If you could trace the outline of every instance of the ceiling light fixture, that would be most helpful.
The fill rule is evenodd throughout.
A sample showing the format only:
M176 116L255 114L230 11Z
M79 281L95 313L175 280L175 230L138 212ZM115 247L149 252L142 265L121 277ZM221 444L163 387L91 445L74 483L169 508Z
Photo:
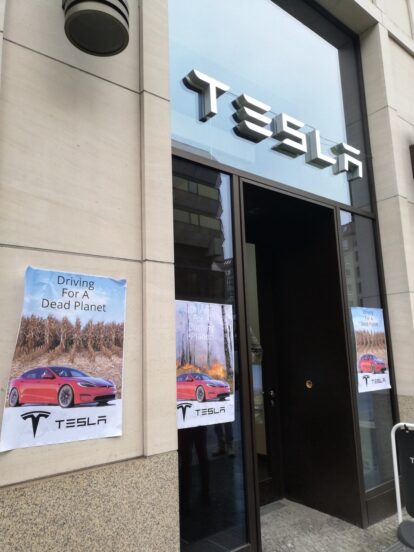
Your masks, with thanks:
M65 15L65 32L70 42L82 51L95 56L111 56L119 53L125 49L129 40L129 8L127 0L62 0L62 5Z

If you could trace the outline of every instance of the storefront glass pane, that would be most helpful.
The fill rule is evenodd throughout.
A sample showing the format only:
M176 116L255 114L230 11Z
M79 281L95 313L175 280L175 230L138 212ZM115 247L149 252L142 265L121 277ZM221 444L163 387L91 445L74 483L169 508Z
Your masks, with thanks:
M235 358L234 375L235 421L179 430L180 510L181 550L202 551L223 551L236 549L247 542L246 523L246 505L239 388L240 384L238 344L235 330L228 340L234 344ZM176 298L181 300L232 305L234 317L232 328L236 329L236 317L230 179L227 174L182 160L175 159L173 165L174 226ZM201 371L205 370L196 359L194 353L191 370ZM200 404L207 410L209 401Z
M348 303L350 307L381 308L373 229L373 222L369 219L341 211L342 243L345 269ZM389 389L358 393L358 403L359 417L365 484L367 491L393 478L390 435L393 423L391 405L391 393ZM386 358L385 342L378 343L374 351L370 336L366 336L366 346L360 345L357 351L370 355L374 353L379 358ZM357 367L360 360L355 354L355 374L357 378Z
M351 190L345 172L335 175L331 165L322 168L310 163L304 154L292 157L275 149L280 142L272 136L256 142L235 133L235 107L233 103L242 93L265 104L264 115L273 120L277 114L285 113L305 124L301 132L320 131L322 154L333 156L331 148L344 141L362 147L355 135L360 122L354 111L351 122L344 108L349 102L343 96L341 80L341 66L339 50L282 9L270 0L211 0L203 7L197 2L170 0L170 71L173 143L178 147L218 161L226 165L347 204L355 203L364 208L370 202L365 191L366 180L355 180ZM231 87L217 99L217 113L205 122L199 121L200 95L184 85L183 79L193 68ZM273 122L264 125L267 130L275 130ZM352 98L355 106L359 98Z

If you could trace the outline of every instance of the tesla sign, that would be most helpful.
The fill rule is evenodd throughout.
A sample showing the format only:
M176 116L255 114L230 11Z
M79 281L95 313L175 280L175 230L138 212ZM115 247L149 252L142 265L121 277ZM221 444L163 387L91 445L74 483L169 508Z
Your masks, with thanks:
M307 163L322 169L331 166L335 175L346 171L349 180L361 179L363 174L362 163L358 157L361 151L346 143L341 142L332 147L330 152L332 155L322 152L320 134L319 130L314 129L306 133L302 130L306 124L285 113L281 113L272 118L265 114L271 111L271 106L242 93L233 102L235 109L234 118L237 124L233 129L237 135L253 142L258 143L267 138L275 138L278 142L272 149L293 157L304 155ZM199 94L200 104L199 121L206 122L218 113L218 98L230 90L229 86L197 70L193 69L184 77L183 81L187 88L195 91Z

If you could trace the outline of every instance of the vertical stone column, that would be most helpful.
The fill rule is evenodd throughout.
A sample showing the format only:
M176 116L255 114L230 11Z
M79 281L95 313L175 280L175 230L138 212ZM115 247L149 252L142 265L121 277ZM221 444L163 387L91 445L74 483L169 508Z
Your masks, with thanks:
M168 552L179 550L178 492L176 412L173 242L171 168L168 85L168 0L130 0L130 40L127 49L111 58L94 57L81 52L68 41L63 30L64 18L60 0L8 1L3 29L4 0L0 0L0 43L3 47L0 98L0 303L2 311L2 330L0 336L0 416L1 420L22 305L25 268L30 265L42 268L127 279L127 290L123 382L123 436L13 450L0 455L0 547L3 552L14 550L17 533L20 549L59 550L66 549L153 550ZM19 532L18 523L25 518L26 534ZM61 524L64 519L76 520L71 524Z
M6 4L6 0L0 0L0 87L1 85L1 76L2 58L3 40L4 22L5 8Z
M397 389L402 421L414 421L414 373L413 369L414 349L414 260L413 252L414 218L414 206L410 197L414 197L412 176L409 164L409 142L414 143L414 126L407 121L411 114L402 113L404 99L400 91L406 87L410 90L410 83L398 83L397 79L413 71L412 60L390 37L386 27L379 23L361 35L362 59L372 153L381 243L384 266L387 301L389 310ZM414 111L411 107L413 119L414 123Z
M146 455L177 448L175 370L175 338L173 220L170 115L168 60L168 0L141 0L140 25L141 32L140 65L141 124L142 226L143 278L143 349L144 415L144 451Z

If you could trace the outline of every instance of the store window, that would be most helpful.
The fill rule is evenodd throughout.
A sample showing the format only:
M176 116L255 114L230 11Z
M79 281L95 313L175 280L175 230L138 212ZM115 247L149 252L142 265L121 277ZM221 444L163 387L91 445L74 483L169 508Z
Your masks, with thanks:
M379 289L377 261L376 262L373 220L343 211L341 212L342 246L344 259L346 283L349 307L365 307L378 309L382 307ZM393 475L390 434L393 424L391 405L391 393L389 389L358 393L358 408L365 486L368 491L392 479ZM373 352L369 334L367 335L365 349L363 344L360 352L371 355L375 352L377 358L383 359L387 354L385 337L376 347ZM354 362L358 363L359 359L355 357Z
M170 72L172 139L177 155L206 162L207 167L176 157L173 166L174 222L176 294L177 301L231 306L233 315L234 374L235 420L224 424L212 424L179 430L181 548L192 552L237 549L248 542L253 532L251 510L254 505L249 501L249 528L247 528L245 461L250 467L250 457L243 458L242 410L240 402L240 374L231 211L230 174L253 181L257 179L269 187L306 197L341 208L342 238L345 284L349 307L365 307L381 309L368 178L369 171L358 72L358 47L354 36L322 16L307 2L298 0L210 0L207 6L181 0L170 0ZM391 479L389 432L392 425L391 392L386 389L357 394L363 464L366 491L374 488ZM310 153L310 136L319 136L319 156L332 158L338 155L337 145L347 143L360 153L354 153L361 162L361 172L335 171L334 164L315 163ZM277 133L277 119L283 113L299 121L305 150L299 155L280 148L283 137ZM238 126L248 111L242 113L241 100L259 107L264 117L261 128L266 137L257 139L257 128L248 139ZM203 104L203 96L190 77L195 70L218 82L217 106ZM197 364L190 350L177 343L181 353L177 359L178 377L184 379L187 365ZM255 373L260 357L258 352L253 361L253 383L256 391L260 377ZM262 405L258 399L255 420L263 428Z
M207 8L201 9L200 3L170 0L170 59L173 144L177 147L217 161L225 165L346 204L370 210L361 112L360 108L356 54L353 38L327 22L326 39L270 0L210 0ZM309 161L308 153L298 154L281 150L275 127L275 117L283 112L304 124L300 131L309 138L313 130L319 131L321 154L335 158L332 148L345 141L362 152L358 157L363 163L363 177L352 181L349 173L334 174L334 167L328 164L323 167ZM237 129L237 99L242 93L264 104L263 114L270 122L264 123L264 130L269 132L269 138L248 140ZM217 100L217 113L204 121L200 121L200 94L186 86L183 79L194 69L225 84L228 89ZM286 9L298 5L303 15L310 9L305 2L289 0ZM316 19L312 13L307 24L311 25Z
M179 447L181 550L218 550L223 551L236 549L247 542L246 519L246 504L241 422L239 357L236 332L227 335L226 340L234 351L234 421L180 429L178 436ZM174 228L176 299L199 305L207 305L205 312L216 305L231 305L233 314L233 328L236 329L236 316L230 182L230 175L175 158L173 165ZM190 347L189 358L177 361L180 381L189 377L196 380L209 377L211 363L201 358L200 353ZM206 412L213 402L202 401L200 405ZM206 339L214 339L210 328L210 337L206 334Z

